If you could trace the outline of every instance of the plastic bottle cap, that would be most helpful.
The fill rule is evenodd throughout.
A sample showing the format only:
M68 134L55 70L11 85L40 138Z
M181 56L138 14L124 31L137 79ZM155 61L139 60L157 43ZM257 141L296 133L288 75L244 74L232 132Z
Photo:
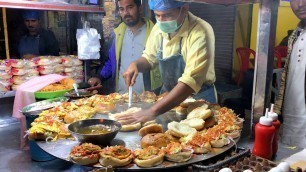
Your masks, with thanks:
M260 117L259 122L261 125L270 126L272 125L272 119L268 117L268 107L266 110L265 116Z
M270 118L268 118L264 116L262 118L261 116L259 122L261 125L270 126L272 125L272 119Z
M268 112L268 117L272 119L274 121L278 120L278 115L274 112L270 113L272 112Z

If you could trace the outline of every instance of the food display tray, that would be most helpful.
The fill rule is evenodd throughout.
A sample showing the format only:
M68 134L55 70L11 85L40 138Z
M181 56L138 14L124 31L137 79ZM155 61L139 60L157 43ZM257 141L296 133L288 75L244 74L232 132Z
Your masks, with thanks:
M23 108L21 111L25 116L36 116L44 110L49 109L53 107L62 103L63 102L68 101L68 98L64 97L56 97L58 98L49 99L33 103L24 107Z
M223 153L223 154L205 161L200 162L198 163L192 164L192 171L197 172L204 172L208 171L213 172L218 172L223 168L229 168L234 172L242 172L246 170L250 170L255 172L260 171L270 171L272 168L277 166L278 164L274 162L255 155L251 153L250 149L240 148L234 149L236 148L231 148L228 153ZM291 168L289 172L298 172L298 169L295 170Z
M154 167L146 168L138 167L136 164L132 163L124 167L116 168L116 170L130 170L135 171L144 170L144 171L149 169L154 170L168 169L182 167L210 159L223 153L229 150L234 146L238 139L234 139L236 140L231 140L230 144L221 148L212 148L211 152L204 154L194 154L193 156L189 161L181 163L177 163L166 161L159 165ZM80 144L80 142L73 140L65 139L61 139L63 140L58 140L54 142L36 141L36 142L43 150L56 157L64 160L69 161L68 157L71 149L75 146ZM110 144L111 146L116 145L122 145L134 151L136 148L140 148L140 142L141 138L138 134L138 131L132 131L130 132L118 132L115 138ZM167 125L169 122L182 120L186 118L186 115L179 115L174 112L170 111L156 117L156 123L162 124L164 131L168 130L167 129ZM116 108L116 112L124 111L128 109L128 105L125 103L120 103L122 104L117 104ZM151 104L143 103L136 103L132 105L135 107L140 107L144 109L148 108ZM96 118L103 118L108 119L108 114L98 114L93 117ZM99 164L93 166L94 167L104 168Z

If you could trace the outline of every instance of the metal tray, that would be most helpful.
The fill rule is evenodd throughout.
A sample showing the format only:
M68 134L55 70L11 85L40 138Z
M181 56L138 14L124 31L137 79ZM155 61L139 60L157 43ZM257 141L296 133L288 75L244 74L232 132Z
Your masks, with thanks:
M70 99L74 99L85 98L90 97L94 95L95 94L90 91L87 91L83 89L78 89L79 93L79 95L77 95L77 93L73 90L65 93L64 96L70 98Z
M210 160L206 162L198 163L192 165L193 167L193 169L198 169L202 171L212 171L218 169L222 167L227 167L237 161L242 157L248 156L250 153L250 149L240 148L236 148L238 149L231 150L225 155L223 155L223 154ZM232 153L235 153L233 156Z
M57 98L49 99L41 101L34 103L33 103L22 108L21 113L22 113L27 116L29 116L38 115L41 111L52 108L53 107L56 105L58 105L63 102L68 101L68 98L64 97L59 97Z
M209 159L218 155L230 149L235 145L234 141L230 141L230 144L222 148L212 148L212 151L206 154L202 154L196 155L195 153L189 161L181 163L176 163L165 161L160 165L154 167L146 168L139 167L133 163L127 166L118 168L115 169L122 170L131 170L135 171L144 170L159 170L167 168L167 169L181 167L186 166ZM69 140L59 140L55 142L36 141L36 143L45 151L52 155L56 157L64 160L69 161L68 157L72 147L81 144L77 141ZM115 138L110 144L111 146L116 145L122 145L132 150L134 150L141 147L139 145L141 138L138 134L138 131L134 131L132 132L119 132ZM186 118L186 115L179 115L174 112L170 111L158 116L156 120L158 124L162 124L164 131L166 131L168 123L172 121L179 121ZM125 104L118 104L116 107L116 111L119 112L127 109L129 105ZM147 103L136 103L132 105L135 107L140 107L144 109L149 107L151 105ZM98 114L93 118L103 118L108 119L108 114ZM102 167L99 163L93 166L96 167ZM236 142L239 140L237 139L235 141Z

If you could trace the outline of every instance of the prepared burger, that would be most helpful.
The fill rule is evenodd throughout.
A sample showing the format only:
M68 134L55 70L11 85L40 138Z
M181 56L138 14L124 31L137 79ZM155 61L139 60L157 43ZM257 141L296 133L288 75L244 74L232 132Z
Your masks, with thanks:
M164 161L164 152L162 151L158 148L153 146L149 146L149 147L142 149L138 149L134 151L135 158L134 161L138 166L143 167L149 167L156 166L160 164Z
M131 150L126 148L123 146L111 146L103 149L102 150L100 153L100 157L99 161L102 166L109 167L107 166L116 167L120 167L125 166L131 163L133 159L133 154Z
M80 145L73 147L69 155L69 156L71 160L72 161L80 165L88 165L95 164L99 162L100 154L99 154L102 149L98 146L90 143L84 143Z
M191 159L193 154L193 149L190 148L186 146L184 146L177 142L170 142L166 147L162 149L165 154L165 156L166 160L174 162L185 162Z

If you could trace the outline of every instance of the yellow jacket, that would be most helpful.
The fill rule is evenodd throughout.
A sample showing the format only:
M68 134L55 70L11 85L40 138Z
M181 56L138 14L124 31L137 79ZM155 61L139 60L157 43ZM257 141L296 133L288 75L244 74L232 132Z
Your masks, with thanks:
M123 42L124 34L127 28L126 24L122 23L115 29L114 30L116 38L115 46L116 48L116 81L116 92L118 89L118 84L119 70L118 72L119 67L119 63L121 56L121 50ZM156 67L150 71L150 76L151 90L153 90L161 86L161 78L160 74L159 69L160 68ZM145 22L146 26L146 36L144 45L145 44L146 44L147 39L154 25L155 24L151 21L145 18L143 18ZM143 81L146 82L150 82L148 81Z

